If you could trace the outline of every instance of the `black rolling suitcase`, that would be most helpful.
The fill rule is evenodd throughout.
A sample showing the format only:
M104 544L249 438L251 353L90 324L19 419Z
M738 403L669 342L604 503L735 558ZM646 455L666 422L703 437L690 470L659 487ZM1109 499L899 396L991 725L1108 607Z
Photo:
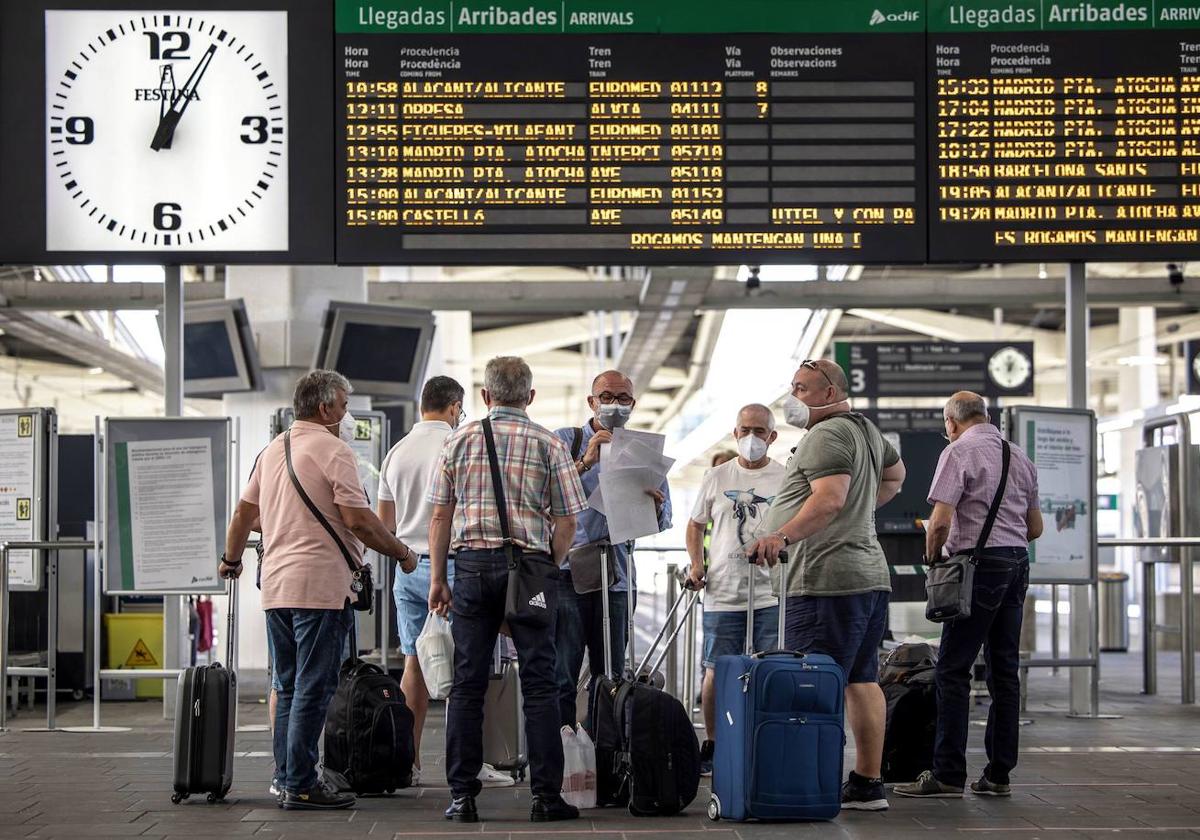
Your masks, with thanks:
M639 665L623 676L604 675L597 682L590 715L591 731L597 754L597 805L624 805L635 816L668 816L682 812L695 798L700 780L699 749L691 719L681 702L654 685L654 676L698 599L698 594L683 590L668 613L662 629ZM602 561L602 592L605 662L610 664L607 563ZM649 663L678 609L689 598L687 609L653 665Z
M228 620L226 630L227 646L226 667L219 663L187 668L179 675L174 728L174 791L171 801L177 804L194 794L207 794L208 802L213 803L224 798L232 786L237 688L235 670L237 594L237 580L231 580L229 586Z
M913 782L921 772L932 768L936 732L937 708L935 679L936 657L930 646L923 644L906 644L889 653L881 668L880 680L886 703L886 719L882 766L882 776L885 783Z

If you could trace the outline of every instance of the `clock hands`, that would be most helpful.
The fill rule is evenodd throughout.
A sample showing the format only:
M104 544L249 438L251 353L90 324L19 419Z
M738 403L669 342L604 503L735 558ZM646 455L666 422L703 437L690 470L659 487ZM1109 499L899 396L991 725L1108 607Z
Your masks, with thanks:
M197 87L212 60L216 50L216 44L211 44L183 86L176 91L169 108L160 118L151 146L155 152L165 148L170 148L174 133L182 116L195 93Z

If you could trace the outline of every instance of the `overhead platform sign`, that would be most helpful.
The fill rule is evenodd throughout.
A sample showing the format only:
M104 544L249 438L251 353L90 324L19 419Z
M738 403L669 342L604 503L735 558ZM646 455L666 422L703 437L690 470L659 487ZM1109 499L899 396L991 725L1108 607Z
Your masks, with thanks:
M882 397L947 397L956 391L969 390L989 398L1033 395L1033 342L970 342L960 343L938 342L835 342L834 358L847 374L851 397L876 399Z

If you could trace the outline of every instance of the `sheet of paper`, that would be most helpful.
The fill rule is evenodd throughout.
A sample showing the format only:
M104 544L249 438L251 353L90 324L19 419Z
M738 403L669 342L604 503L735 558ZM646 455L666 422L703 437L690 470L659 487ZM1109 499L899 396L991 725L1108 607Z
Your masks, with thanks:
M605 517L606 513L603 497L603 493L599 484L591 493L588 498L589 507Z
M142 590L202 585L216 581L215 521L211 441L207 438L130 442L126 444L127 480L119 489L128 494L128 528L122 525L122 563L131 565L133 589Z
M665 436L660 434L631 430L624 428L620 428L613 431L612 454L614 458L621 457L620 453L630 445L639 444L648 448L658 455L663 453L665 446Z
M647 491L657 489L663 478L652 469L643 467L609 468L599 476L599 486L611 541L618 543L658 533L659 527L654 501Z

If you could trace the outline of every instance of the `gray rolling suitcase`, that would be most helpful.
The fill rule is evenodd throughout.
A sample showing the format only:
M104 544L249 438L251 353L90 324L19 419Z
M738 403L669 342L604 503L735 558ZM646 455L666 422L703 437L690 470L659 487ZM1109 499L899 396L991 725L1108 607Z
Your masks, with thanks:
M217 663L185 669L179 676L174 728L174 791L171 801L177 804L194 794L206 794L209 804L223 799L232 785L237 693L234 653L236 649L237 580L230 581L227 629L227 666Z
M501 654L502 638L497 641L493 671L489 679L484 705L483 760L497 769L511 773L516 777L523 780L528 763L521 687L517 661Z

